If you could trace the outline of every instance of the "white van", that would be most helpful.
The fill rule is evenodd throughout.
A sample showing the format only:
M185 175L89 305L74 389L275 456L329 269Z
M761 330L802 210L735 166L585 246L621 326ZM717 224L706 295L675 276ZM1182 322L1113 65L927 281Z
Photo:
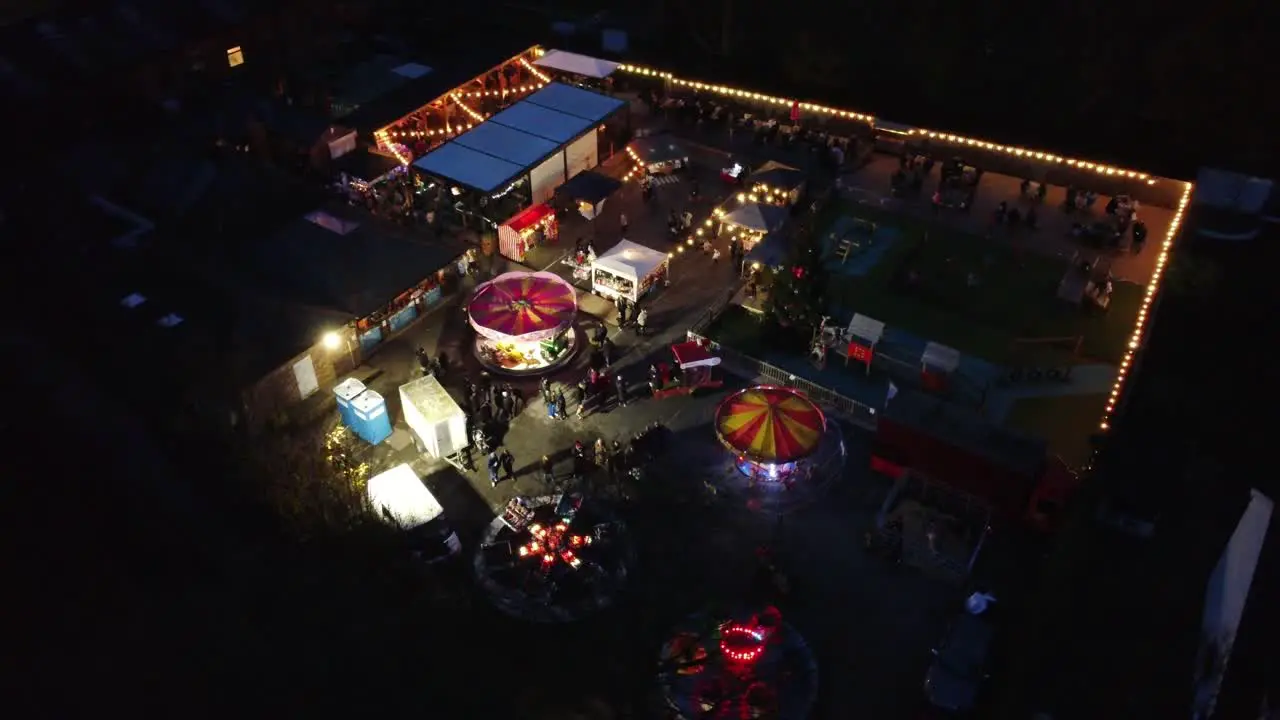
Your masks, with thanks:
M405 530L413 556L427 563L439 562L459 553L461 549L460 541L444 516L443 508L408 463L397 466L375 476L368 481L367 490L370 505L384 520Z

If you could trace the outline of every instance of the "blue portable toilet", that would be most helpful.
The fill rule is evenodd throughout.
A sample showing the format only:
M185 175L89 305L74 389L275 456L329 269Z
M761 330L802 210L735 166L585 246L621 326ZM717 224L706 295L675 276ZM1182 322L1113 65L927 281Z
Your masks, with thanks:
M354 426L354 415L352 407L352 401L366 390L366 386L356 378L348 378L335 386L334 391L338 408L343 425L349 428Z
M387 439L392 433L392 428L385 400L380 394L372 390L367 390L355 398L351 403L353 417L352 430L360 437L371 444L378 444Z

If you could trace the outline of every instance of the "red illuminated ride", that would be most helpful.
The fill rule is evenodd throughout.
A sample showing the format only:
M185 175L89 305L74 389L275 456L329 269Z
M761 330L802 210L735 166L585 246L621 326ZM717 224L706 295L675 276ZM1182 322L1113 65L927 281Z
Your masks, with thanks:
M574 569L579 568L583 561L573 552L590 545L594 539L590 536L570 533L568 524L562 521L550 526L531 524L528 529L532 540L518 548L519 558L538 558L545 569L549 569L558 560Z
M817 667L811 651L798 633L783 622L781 614L774 606L760 612L717 622L703 616L694 617L664 646L660 669L660 678L668 708L674 717L690 720L734 720L765 717L786 720L807 718L816 699Z
M712 355L704 345L691 341L672 345L671 349L676 368L676 373L665 363L658 365L659 377L652 394L656 398L690 395L700 388L720 388L724 380L713 377L713 368L720 364L722 358Z

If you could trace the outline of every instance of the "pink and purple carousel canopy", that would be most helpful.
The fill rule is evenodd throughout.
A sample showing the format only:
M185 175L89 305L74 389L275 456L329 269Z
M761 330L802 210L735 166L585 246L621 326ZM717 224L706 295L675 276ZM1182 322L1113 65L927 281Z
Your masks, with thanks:
M534 342L553 338L571 325L576 315L576 294L572 286L557 275L545 272L513 272L501 275L477 288L468 306L469 321L477 332L488 339L500 342Z

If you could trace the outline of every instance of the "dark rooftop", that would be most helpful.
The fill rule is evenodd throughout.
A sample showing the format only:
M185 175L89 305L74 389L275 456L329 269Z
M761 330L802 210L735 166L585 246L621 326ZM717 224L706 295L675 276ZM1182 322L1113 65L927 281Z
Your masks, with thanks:
M987 458L999 466L1013 470L1027 477L1037 477L1043 468L1046 455L1046 443L1042 440L1021 435L986 421L977 411L911 389L901 389L881 413L882 418L919 430L975 455Z
M354 319L370 314L458 258L468 247L463 241L451 238L427 238L360 211L333 202L296 219L275 235L263 241L254 255L256 261L254 270L259 286L271 294L291 298L297 303L344 312Z
M419 63L431 68L431 72L419 78L400 84L378 97L371 99L340 118L341 123L364 134L370 134L394 122L426 105L459 86L518 55L536 44L532 39L497 43L478 42L471 50L453 53Z

